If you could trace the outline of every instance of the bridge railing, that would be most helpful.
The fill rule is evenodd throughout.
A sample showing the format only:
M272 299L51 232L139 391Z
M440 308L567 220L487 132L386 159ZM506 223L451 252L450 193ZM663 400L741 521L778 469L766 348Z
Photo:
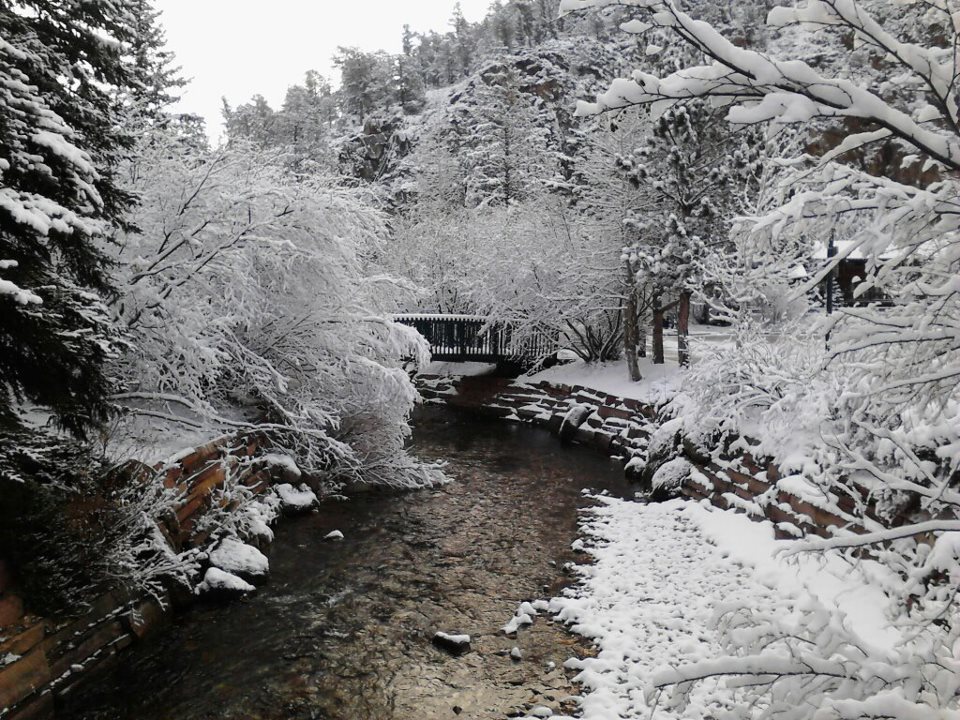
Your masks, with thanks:
M518 336L509 325L489 324L486 317L467 315L415 314L395 315L394 320L413 327L430 342L431 356L436 360L491 362L514 359L519 360L533 360L554 353L556 342L545 333L536 333L532 335Z

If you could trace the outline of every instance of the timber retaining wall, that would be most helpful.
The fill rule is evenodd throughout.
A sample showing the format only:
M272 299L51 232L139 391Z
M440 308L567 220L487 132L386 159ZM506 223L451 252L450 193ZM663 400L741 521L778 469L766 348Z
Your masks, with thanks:
M0 578L0 606L8 608L7 614L0 614L0 719L5 720L52 717L58 704L65 701L78 684L114 664L122 650L164 623L175 607L188 603L193 596L175 587L155 595L131 593L116 589L97 598L80 617L65 619L44 618L31 614L11 587L4 587ZM254 496L264 492L275 482L292 480L287 468L267 463L261 458L270 448L265 435L258 433L224 437L177 456L176 460L153 467L131 462L124 469L131 482L155 482L159 477L167 488L177 489L179 500L164 517L155 518L157 526L174 552L206 546L210 539L208 532L198 530L198 522L214 501L217 491L230 479L247 487Z

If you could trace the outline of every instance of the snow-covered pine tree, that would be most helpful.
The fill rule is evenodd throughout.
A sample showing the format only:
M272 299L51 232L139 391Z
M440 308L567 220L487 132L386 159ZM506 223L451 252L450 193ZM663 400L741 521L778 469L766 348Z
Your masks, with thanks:
M332 61L340 70L341 74L340 100L341 110L362 124L369 114L390 107L397 99L397 90L395 83L394 60L384 52L369 53L353 47L339 47Z
M128 89L137 81L127 52L135 41L137 23L131 2L115 0L91 3L29 0L0 6L0 226L0 343L4 348L0 362L0 415L6 424L15 423L16 406L25 401L49 408L60 426L80 436L102 420L108 410L104 400L110 386L101 366L113 352L115 339L100 294L109 292L107 264L97 245L112 225L119 223L132 198L118 187L113 169L118 158L129 149L130 139L113 100L117 91Z
M179 99L178 91L184 88L188 82L182 77L174 55L166 46L166 36L160 21L160 12L156 10L150 0L130 0L134 21L133 36L130 51L135 79L123 99L129 103L128 113L141 120L152 123L166 123L171 117L163 111Z
M707 254L722 255L729 246L727 235L730 221L755 189L759 168L757 158L764 139L753 129L732 129L723 122L722 113L702 100L693 100L671 107L651 122L652 130L646 142L622 159L622 167L646 200L643 209L627 220L636 233L627 253L640 282L652 298L654 363L663 363L663 320L666 309L677 307L680 365L689 363L686 337L691 295L704 292L697 263Z
M481 71L471 89L453 110L451 122L461 134L461 142L466 151L468 202L473 205L508 204L521 201L536 193L557 174L557 155L551 147L550 132L555 123L539 98L521 89L521 78L509 56Z

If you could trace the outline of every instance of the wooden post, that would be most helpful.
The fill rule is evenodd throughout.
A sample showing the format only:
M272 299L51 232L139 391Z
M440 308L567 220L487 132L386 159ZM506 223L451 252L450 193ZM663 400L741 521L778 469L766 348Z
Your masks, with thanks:
M690 303L690 297L691 295L689 291L682 291L680 295L678 310L677 328L678 334L678 356L679 364L684 367L689 366L690 362L688 340L688 334Z
M623 311L624 317L624 347L629 376L632 381L639 381L641 377L637 357L638 335L638 312L636 292L636 281L632 265L628 259L625 263L626 295Z
M655 300L655 306L653 309L652 333L653 337L653 364L659 365L664 363L663 324L664 326L664 308L659 306L659 296Z

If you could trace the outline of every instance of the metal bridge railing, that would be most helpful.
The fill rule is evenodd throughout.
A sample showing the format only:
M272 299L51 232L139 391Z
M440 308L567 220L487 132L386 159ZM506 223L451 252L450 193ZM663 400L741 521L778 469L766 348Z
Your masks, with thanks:
M487 319L479 316L410 314L394 316L395 321L415 328L429 342L432 356L436 360L492 362L503 360L534 360L548 355L555 351L556 343L545 333L536 333L531 336L517 337L509 325L488 324Z

